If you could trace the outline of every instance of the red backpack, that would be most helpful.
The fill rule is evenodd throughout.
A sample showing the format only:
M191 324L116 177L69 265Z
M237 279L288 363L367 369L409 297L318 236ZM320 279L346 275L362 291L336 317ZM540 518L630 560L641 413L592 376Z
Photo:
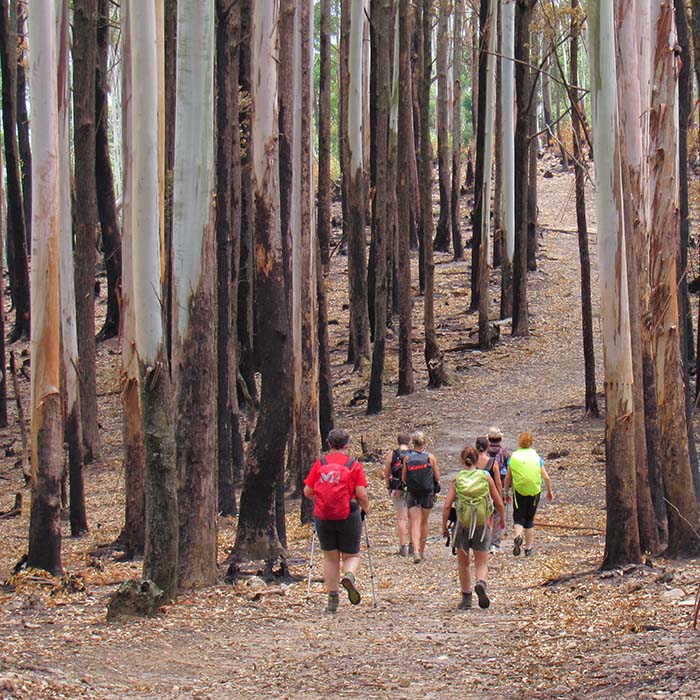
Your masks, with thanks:
M353 490L351 476L355 468L356 460L352 457L348 457L345 463L328 462L326 456L320 458L321 467L318 480L314 486L315 506L315 515L319 518L325 520L344 520L350 515L350 500Z

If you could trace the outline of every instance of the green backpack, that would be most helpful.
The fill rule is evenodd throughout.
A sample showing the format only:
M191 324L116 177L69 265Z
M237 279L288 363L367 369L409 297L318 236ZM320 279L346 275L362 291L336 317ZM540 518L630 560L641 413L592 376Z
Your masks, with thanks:
M494 507L490 492L490 488L486 472L480 469L461 470L455 478L456 498L456 509L458 521L461 527L468 529L469 537L473 536L476 527L481 527L485 525L488 519L494 511Z

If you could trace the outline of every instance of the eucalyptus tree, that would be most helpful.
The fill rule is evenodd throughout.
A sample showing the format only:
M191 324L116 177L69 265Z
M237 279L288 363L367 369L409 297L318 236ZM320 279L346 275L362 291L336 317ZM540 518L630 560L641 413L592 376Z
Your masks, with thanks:
M596 146L595 175L598 234L598 255L606 398L606 542L603 566L609 568L625 563L639 561L641 557L636 508L634 423L630 418L634 413L633 378L623 212L617 118L616 77L613 5L605 0L592 0L589 5L590 69L594 142Z
M129 559L144 554L146 530L145 475L145 464L143 420L139 374L139 363L136 345L136 324L134 270L133 190L135 184L133 174L133 133L131 100L132 96L132 56L128 6L126 2L121 9L121 21L124 28L121 39L122 83L122 144L124 156L122 195L122 280L120 296L120 395L123 419L122 426L124 476L125 484L125 514L123 532L124 555Z
M449 17L452 12L451 0L438 0L438 20L436 42L436 59L437 97L435 113L437 127L438 177L440 204L439 216L434 244L435 250L447 252L450 244L451 210L452 199L450 188L451 182L450 173L451 151L449 121L449 91L448 87L449 73L449 50L450 44Z
M59 190L59 271L61 334L61 381L63 400L64 440L68 448L68 464L70 491L70 517L71 533L74 537L88 531L84 492L81 413L78 368L79 360L76 324L76 306L74 278L74 264L71 189L69 84L68 80L69 26L68 0L61 0L57 7L57 101L59 174L58 182Z
M411 293L410 220L412 213L410 189L411 170L410 161L415 162L413 130L413 113L411 68L412 10L409 0L399 0L399 10L397 20L399 27L399 50L397 58L399 67L399 84L398 145L397 214L398 273L396 282L399 300L399 378L398 395L412 394L415 389L412 356L412 304Z
M634 421L637 510L640 544L643 550L656 553L659 548L658 530L649 488L649 459L647 455L643 378L642 335L643 318L647 318L649 296L647 255L647 220L645 208L643 139L642 134L642 115L647 107L642 101L638 63L635 1L618 0L615 4L617 31L616 37L617 91L619 110L619 122L623 208L627 269L633 272L628 277L630 327L634 382Z
M172 370L175 406L175 431L178 474L179 552L179 588L194 588L213 584L217 579L217 496L216 415L217 358L216 345L216 271L214 101L215 15L214 0L178 0L175 138L173 200L173 229Z
M6 250L11 299L15 312L15 324L10 337L11 342L23 337L28 337L30 333L30 284L27 252L26 229L21 185L20 166L16 124L17 120L16 90L17 72L17 57L16 25L10 20L9 0L0 0L0 65L2 72L2 114L7 186L7 246Z
M32 282L33 296L31 346L33 364L31 378L31 480L32 491L27 565L46 570L55 575L62 572L61 547L60 489L62 470L62 428L60 384L59 234L60 230L58 89L57 4L55 0L30 0L30 72L32 88L31 103L34 122L32 133L33 169L33 202Z
M73 86L75 209L75 272L77 332L80 357L79 365L84 458L87 464L99 457L99 433L97 419L96 356L94 288L95 276L97 213L95 169L95 76L97 39L96 32L97 0L75 0L73 7Z
M139 301L135 306L135 342L138 360L143 422L145 465L146 537L143 571L145 577L153 580L164 592L166 599L174 600L177 596L179 529L177 493L177 479L172 392L162 309L161 272L163 175L159 160L160 147L163 142L163 124L159 120L159 105L163 104L163 82L159 78L159 67L162 63L163 43L158 28L162 19L157 0L128 2L125 29L129 34L131 53L129 87L123 94L131 94L130 111L124 122L129 125L129 140L124 144L125 176L132 178L131 228L133 237L133 299Z
M274 523L275 495L270 485L276 483L284 464L284 455L291 417L292 389L290 322L286 296L280 212L278 133L278 25L279 3L275 0L264 6L256 2L253 11L251 33L253 62L252 81L253 117L251 127L255 197L255 271L256 319L259 348L264 348L266 361L261 368L261 389L260 410L247 453L246 473L240 500L240 513L235 548L232 554L232 564L243 558L272 560L282 552Z
M461 237L460 214L461 166L462 134L462 90L463 18L465 13L464 0L455 0L453 16L453 40L452 63L453 81L452 120L452 142L451 147L452 153L451 186L450 184L451 198L450 212L451 216L451 229L454 260L461 260L464 255L464 250Z
M698 507L694 491L687 488L692 481L689 456L681 348L679 308L677 289L677 269L679 249L679 203L677 150L678 128L678 64L675 53L676 37L673 5L669 3L652 3L650 15L652 43L652 89L649 126L649 187L651 199L650 240L649 256L652 291L650 305L652 317L655 321L652 336L656 374L656 391L659 415L661 465L667 509L669 554L680 557L700 552ZM596 145L596 157L600 151Z
M502 198L503 214L501 218L503 245L501 260L501 290L500 313L501 318L508 318L512 312L512 275L515 240L515 171L514 148L514 120L515 98L514 73L514 41L516 0L504 0L502 6L502 23L501 98L502 102L501 109L502 158L501 162Z
M331 214L331 87L331 0L320 0L319 72L318 105L318 177L317 200L317 233L320 243L321 256L324 267L328 266L330 254Z
M479 343L480 349L488 349L492 343L492 333L490 321L491 299L490 278L491 240L490 234L491 224L491 199L494 139L495 86L497 22L497 0L489 0L486 22L487 52L485 59L486 65L484 74L485 82L480 88L484 95L485 107L480 127L483 131L484 146L482 176L480 187L482 201L481 206L481 224L478 275Z
M350 0L350 25L348 55L348 78L346 132L348 152L348 193L348 279L349 287L351 356L357 370L370 359L370 347L367 285L366 274L365 210L366 206L362 125L364 108L363 73L363 34L365 18L363 0Z

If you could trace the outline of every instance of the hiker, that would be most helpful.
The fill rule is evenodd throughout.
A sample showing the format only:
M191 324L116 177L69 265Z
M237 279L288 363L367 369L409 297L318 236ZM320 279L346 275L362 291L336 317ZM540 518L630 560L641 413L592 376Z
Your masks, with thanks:
M506 462L508 454L500 445L502 434L498 428L491 427L487 436L477 438L475 445L479 456L476 468L485 469L491 475L502 498L504 498L503 484L506 470ZM501 535L505 527L505 520L501 526L500 516L496 512L490 548L490 552L500 552Z
M509 457L505 485L506 492L512 485L513 491L513 517L514 525L513 556L519 556L523 545L523 532L524 534L524 552L526 557L533 555L534 531L534 518L539 503L542 487L542 480L544 480L547 488L546 496L548 501L552 501L554 496L551 486L551 480L545 468L543 460L532 447L533 437L530 432L521 432L518 441L519 448Z
M456 512L456 522L453 537L453 551L456 549L460 587L463 597L457 609L467 610L472 608L472 583L469 550L473 552L476 583L473 588L477 595L479 607L485 609L489 607L490 601L487 591L488 559L491 536L491 516L495 505L501 527L505 521L503 503L499 489L490 474L485 470L478 467L478 452L472 446L467 446L461 451L460 460L463 466L450 485L443 509L442 520L443 534L449 537L448 522L453 505Z
M358 605L362 597L355 586L355 579L360 563L360 548L362 529L362 518L369 510L366 478L361 464L348 454L349 435L344 429L334 428L329 432L327 440L331 449L326 455L315 461L304 483L304 496L314 499L315 527L321 549L324 555L324 580L328 593L327 612L334 613L338 610L340 584L346 589L351 604Z
M440 490L440 474L436 459L433 455L424 449L426 441L425 435L420 431L415 431L411 437L412 448L404 459L402 473L402 480L407 489L407 504L409 515L410 540L414 550L413 561L417 565L424 557L424 552L427 539L429 514L435 503L435 496Z
M403 461L409 451L410 436L402 432L397 438L398 448L393 450L387 457L385 465L384 476L387 489L396 513L396 529L399 542L398 556L405 556L414 552L408 548L408 519L407 494L402 477Z

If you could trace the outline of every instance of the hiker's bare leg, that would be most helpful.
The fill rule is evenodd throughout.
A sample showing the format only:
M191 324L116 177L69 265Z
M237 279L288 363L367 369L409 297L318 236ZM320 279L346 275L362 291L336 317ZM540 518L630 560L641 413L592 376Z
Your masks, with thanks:
M345 573L351 572L354 576L356 574L359 568L360 562L360 554L355 554L341 553L342 561L342 572Z
M461 591L463 593L472 593L472 581L471 576L469 551L465 552L458 548L457 553L458 572Z
M534 543L535 535L534 527L530 528L524 530L525 540L525 548L530 549Z
M409 518L410 540L415 552L420 552L420 546L422 509L419 507L414 507L409 509Z
M522 537L524 529L522 525L518 524L514 524L513 529L513 538Z
M481 580L485 582L488 576L488 551L484 551L474 550L473 552L475 567L475 577L477 581Z
M428 532L428 522L430 514L430 509L421 508L420 519L420 546L418 550L422 556L423 556L427 540Z
M340 572L340 552L336 548L336 550L323 551L324 559L324 579L326 586L328 592L336 592L339 590Z
M397 533L400 545L405 546L409 538L408 533L409 520L408 519L408 509L405 507L399 507L396 514L397 522Z

